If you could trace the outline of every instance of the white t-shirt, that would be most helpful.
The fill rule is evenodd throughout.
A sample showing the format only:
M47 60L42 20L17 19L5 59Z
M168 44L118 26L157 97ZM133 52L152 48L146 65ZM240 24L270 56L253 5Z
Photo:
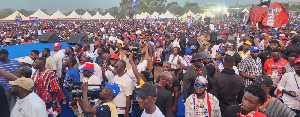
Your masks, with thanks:
M83 80L84 84L86 82L88 82L88 84L99 85L101 85L101 81L99 77L97 77L94 73L90 78L84 77ZM88 86L88 89L100 88L98 86Z
M182 62L183 58L182 57L178 55L176 56L175 57L172 53L169 58L169 61L167 61L171 64L171 68L176 69L178 69L180 65L177 63L177 60L181 60Z
M14 107L11 112L11 117L47 117L48 115L46 111L46 107L45 103L36 93L32 92L24 98L22 99L17 99L17 102L16 102Z
M112 71L108 70L105 71L105 76L107 77L108 83L112 83L112 81L111 81L114 77L114 73L113 75ZM113 69L115 68L110 65L109 67L113 70L115 70Z
M215 30L214 25L212 24L210 24L209 27L211 31Z
M60 77L61 79L62 74L62 70L61 72L62 68L62 58L65 57L64 51L63 50L59 50L54 56L55 57L53 57L56 63L56 67L57 69L56 73L59 79Z
M141 116L142 117L165 117L156 105L156 111L155 109L154 113L148 114L144 111L146 110L144 110Z
M130 77L126 74L124 74L124 75L120 77L118 75L114 75L116 76L112 79L112 82L114 82L119 85L120 89L120 91L118 95L113 99L115 100L113 100L117 110L118 115L119 114L125 114L126 100L126 96L132 95L133 91L133 83Z
M132 79L134 87L137 85L137 81L132 69L131 67L129 70L127 70L126 74ZM147 60L143 60L142 62L137 65L138 72L140 73L141 71L145 71L147 66Z

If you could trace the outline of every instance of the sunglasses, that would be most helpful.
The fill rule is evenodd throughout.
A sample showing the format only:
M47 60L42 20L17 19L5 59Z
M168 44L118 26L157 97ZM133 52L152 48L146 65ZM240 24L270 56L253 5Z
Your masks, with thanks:
M196 87L205 88L206 85L197 83L195 83L194 86Z

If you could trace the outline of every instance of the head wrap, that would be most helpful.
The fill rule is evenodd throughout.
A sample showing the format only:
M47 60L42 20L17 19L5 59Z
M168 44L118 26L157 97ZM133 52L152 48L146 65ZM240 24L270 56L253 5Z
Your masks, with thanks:
M198 76L195 81L197 82L198 81L205 83L209 83L208 82L205 77L201 76Z

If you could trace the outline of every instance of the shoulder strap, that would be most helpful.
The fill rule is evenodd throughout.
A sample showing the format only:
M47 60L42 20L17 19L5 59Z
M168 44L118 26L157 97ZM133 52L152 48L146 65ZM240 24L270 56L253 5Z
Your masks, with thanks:
M112 103L104 103L101 105L108 105L110 108L111 113L111 117L118 117L117 110L116 111L116 106Z

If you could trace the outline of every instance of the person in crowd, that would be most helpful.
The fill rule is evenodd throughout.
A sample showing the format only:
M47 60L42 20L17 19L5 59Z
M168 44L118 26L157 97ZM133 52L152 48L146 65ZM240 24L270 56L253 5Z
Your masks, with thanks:
M71 47L69 46L65 48L65 52L64 53L65 55L62 59L62 76L66 75L66 71L69 69L65 67L67 66L65 66L67 58L74 57L75 57L73 53L74 53L74 49ZM76 65L73 66L77 69L79 69L78 67L79 65L78 66L79 62L79 61L76 57L75 59L76 61Z
M253 44L249 41L247 41L243 43L243 51L239 51L239 54L242 59L246 59L244 58L249 57L250 53L250 49L252 45Z
M173 46L174 45L170 44L170 39L168 38L166 38L164 43L163 44L163 49L164 57L163 61L169 61L170 55L172 54L173 50Z
M160 110L155 104L157 100L158 94L157 86L153 84L149 83L146 83L142 85L141 90L137 91L136 92L138 96L138 100L140 108L144 109L142 114L141 117L151 117L149 116L158 117L165 117Z
M191 65L192 54L191 56L192 50L190 48L186 48L185 51L185 55L183 56L183 60L182 61L178 61L181 67L181 71L178 71L182 73L182 75L179 74L178 77L179 80L182 80L183 79L183 75L186 71Z
M5 49L0 49L0 69L1 69L12 74L14 74L14 68L18 68L19 66L19 62L17 60L13 60L8 58L9 52ZM11 93L10 91L12 87L13 86L9 84L9 80L4 77L5 76L0 75L0 85L2 85L5 89L6 92L5 93L7 97L7 100L10 101L11 97Z
M54 61L55 59L56 64L55 64L57 69L56 74L59 79L63 78L62 77L62 67L63 63L62 62L64 56L65 58L65 54L64 51L60 48L62 47L60 43L56 43L53 45L51 45L53 48L55 54L53 55Z
M42 58L43 56L46 60L45 68L48 69L52 70L52 71L56 72L57 68L55 60L50 56L50 49L48 48L44 48L42 52Z
M266 48L266 51L265 51L258 55L260 56L257 56L261 59L263 67L264 67L264 64L266 60L272 58L272 50L276 48L276 49L280 48L279 43L277 40L271 40L269 43L268 48Z
M23 39L25 40L21 43L24 44L29 44L33 42L29 41L30 37L29 36Z
M82 45L78 43L78 45L77 43L74 50L75 52L75 58L76 56L79 60L81 64L81 57L83 54L84 53L82 49Z
M38 58L34 64L34 69L36 69L36 70L32 76L36 89L34 90L41 99L46 103L46 107L47 109L52 107L53 110L55 110L57 106L56 103L66 98L65 97L63 94L63 93L58 84L58 79L54 71L50 70L51 69L46 69L45 64L46 66L46 58ZM42 81L44 82L41 82L42 79L47 79Z
M83 66L80 70L84 71L83 72L83 78L84 76L83 81L84 82L86 82L84 83L89 82L91 84L99 85L101 84L101 80L100 79L95 73L96 72L94 68L95 68L94 66L95 64L89 62L85 62ZM89 89L98 88L98 86L90 86Z
M266 115L258 111L258 108L263 105L266 101L267 100L265 91L258 85L252 84L250 85L244 89L245 92L243 97L241 105L237 105L229 106L226 110L223 116L224 117L267 117Z
M300 111L299 92L298 94L300 87L299 89L300 75L300 58L297 58L294 63L294 66L295 72L289 72L283 75L281 80L280 81L277 86L279 87L277 87L283 94L282 99L284 104L294 111L297 115L296 117L299 117L300 115Z
M186 45L187 47L185 48L190 48L192 50L192 54L197 53L198 53L198 49L200 46L200 45L195 37L190 37L192 38L188 40Z
M284 68L286 69L283 69L283 72L284 74L290 72L294 72L295 71L294 68L294 63L297 58L299 58L299 55L295 53L291 53L288 58L288 62L290 62L286 64Z
M213 95L219 100L220 108L222 115L223 115L227 107L241 103L244 91L243 90L244 84L243 86L243 81L241 76L237 75L233 69L234 63L234 58L231 56L227 56L224 58L224 62L223 64L224 68L221 73L221 74L214 77L212 84L212 90L209 92ZM232 93L227 93L230 92Z
M273 97L273 98L269 95L269 91L270 91L273 85L273 81L272 80L269 76L263 75L259 75L254 79L254 83L260 86L261 86L262 90L263 88L266 94L267 100L264 104L259 107L259 109L263 112L269 117L294 117L296 115L291 109L286 106L279 100Z
M15 72L15 76L20 77L20 78L23 77L27 78L31 78L32 74L33 74L32 69L28 66L20 66L19 68L15 68L14 70Z
M103 81L102 76L102 72L101 68L98 64L94 62L95 58L96 55L93 53L89 51L86 51L81 57L81 62L82 60L81 64L81 68L86 62L89 62L91 64L95 64L93 65L95 72L94 74L99 78L100 78L101 83Z
M203 68L203 62L204 56L200 56L202 55L200 53L196 53L192 55L192 58L191 63L193 63L187 70L184 75L183 80L183 99L185 100L187 99L189 95L193 94L195 91L195 90L192 86L195 82L195 78L197 78L199 76L203 76L207 78L207 70L204 66Z
M218 65L223 63L223 58L225 54L225 51L223 50L218 50L216 53L215 58L213 58L213 62L218 66L220 66Z
M194 84L195 92L196 93L192 94L187 98L185 104L184 102L185 108L185 116L188 117L193 117L197 116L202 117L206 116L213 117L221 117L221 114L219 104L219 100L213 95L207 92L206 91L207 86L208 82L205 77L201 76L197 77Z
M281 53L279 49L273 49L272 52L272 58L271 58L267 60L266 60L265 64L263 68L263 73L264 75L268 75L271 76L271 77L273 81L273 87L271 91L270 90L270 95L274 96L273 95L273 94L277 87L277 85L279 82L283 74L282 73L282 68L286 66L285 65L289 63L288 61L281 57Z
M232 44L228 42L228 33L224 33L223 35L222 33L222 43L221 43L217 46L219 47L218 50L222 49L220 48L224 46L226 47L227 45L227 47ZM226 30L226 32L227 32L227 31Z
M34 83L32 79L30 78L20 78L14 81L9 81L9 84L13 85L12 89L11 90L11 94L17 97L17 100L15 105L11 112L11 117L21 117L19 116L26 117L44 117L48 116L47 112L46 111L46 106L43 100L34 92L33 91Z
M158 108L160 109L164 116L169 117L173 117L173 113L172 110L174 106L172 102L172 93L166 89L171 89L172 86L174 81L174 76L169 72L165 71L161 73L160 78L161 76L159 83L155 84L157 85L157 94L158 94L156 103L155 103Z
M67 69L66 72L64 79L64 83L67 84L71 84L73 82L80 82L80 76L79 72L75 66L77 63L77 62L76 58L72 57L68 57L66 60L65 64L64 64Z
M261 75L262 73L262 63L260 58L258 57L259 49L257 46L252 46L250 49L250 56L242 60L239 65L239 74L243 77L244 81L243 80L245 88L246 87L251 84L252 84L252 80L256 78L257 75Z
M6 94L5 88L1 85L0 86L0 101L1 105L0 108L0 112L1 116L6 117L10 117L10 113L8 101ZM2 71L1 68L0 71Z
M102 99L102 101L94 106L95 107L91 107L88 100L87 91L89 89L88 87L88 83L83 83L85 84L81 85L81 89L83 93L83 100L81 100L81 97L75 97L81 107L86 114L93 114L97 116L98 117L118 117L116 106L115 106L113 101L116 96L120 93L120 87L115 83L109 83L105 82L105 88L100 92L100 96Z
M102 67L103 61L102 54L104 53L105 49L103 47L99 47L97 50L97 53L98 57L96 57L95 63L96 63L101 67Z
M287 56L288 56L292 53L296 53L296 54L300 55L300 49L299 44L300 40L300 36L296 36L294 37L293 37L291 42L292 44L287 46L285 52L283 53Z
M114 66L114 70L117 75L115 75L115 77L110 81L117 83L120 87L120 91L119 95L114 98L114 104L115 104L117 109L118 117L129 117L129 112L131 104L131 98L133 90L133 82L131 78L126 74L125 73L126 62L122 60L119 60Z
M39 56L40 52L37 50L32 50L30 53L29 57L34 61L38 58L39 58Z
M100 42L99 41L95 41L94 44L93 53L96 54L97 54L97 52L100 47Z
M178 74L180 70L181 66L180 68L181 64L180 66L181 61L184 59L179 55L180 48L176 47L174 47L173 52L173 54L171 54L168 60L170 61L168 61L171 65L171 69L174 75L177 76L178 76ZM180 63L178 63L178 59L180 62Z
M86 43L84 44L83 45L82 49L83 53L84 53L88 51L90 51L90 44Z

